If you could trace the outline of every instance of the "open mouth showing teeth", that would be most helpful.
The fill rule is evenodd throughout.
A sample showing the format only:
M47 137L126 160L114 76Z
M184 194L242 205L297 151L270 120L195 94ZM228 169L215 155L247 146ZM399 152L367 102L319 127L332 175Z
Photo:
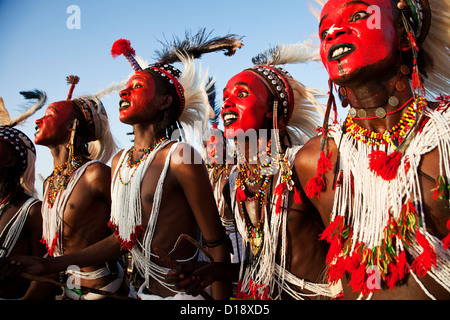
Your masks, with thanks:
M130 103L127 101L123 99L121 101L120 99L119 106L119 110L122 109L126 108L130 106Z
M329 61L332 61L340 59L354 51L355 51L356 47L351 44L347 44L343 43L345 44L339 44L331 47L329 51L328 58Z
M238 118L238 114L234 112L230 111L228 112L226 112L223 114L224 126L228 126L235 122Z
M40 128L41 127L37 126L35 128L35 135L39 133L40 132Z

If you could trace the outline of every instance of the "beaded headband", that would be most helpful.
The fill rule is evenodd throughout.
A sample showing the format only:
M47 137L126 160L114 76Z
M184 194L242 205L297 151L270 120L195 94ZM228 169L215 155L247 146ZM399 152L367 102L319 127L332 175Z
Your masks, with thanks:
M32 141L21 131L12 127L6 126L0 126L0 140L5 142L9 144L12 148L17 157L22 164L20 168L21 173L26 171L27 166L27 154L28 150L35 154L36 154L36 150Z
M279 67L276 67L264 65L260 65L247 69L245 69L255 73L261 78L271 92L278 100L280 102L283 109L282 113L286 123L292 115L293 110L294 106L294 102L292 88L286 78L292 76L285 70Z
M21 167L21 174L25 172L28 168L28 160L33 158L28 156L30 151L33 155L34 158L36 154L36 150L32 141L21 131L13 127L24 122L32 115L36 112L45 104L47 97L44 91L35 90L33 91L24 91L19 93L27 100L38 100L32 106L15 119L11 119L1 97L0 98L0 140L9 144L12 148L17 157L22 164Z
M71 75L66 77L67 83L72 85L71 86L68 94L67 101L72 101L79 109L83 115L84 119L91 134L87 138L88 142L97 140L101 138L101 122L99 118L98 112L106 116L106 112L100 100L93 101L84 97L77 98L72 100L72 95L75 87L78 83L80 79L79 76Z
M161 62L156 63L156 64L149 66L149 69L153 71L165 81L169 84L169 86L174 88L180 102L180 109L178 115L179 116L182 114L185 106L185 102L184 89L178 80L181 75L181 71L169 64Z
M97 140L101 138L101 122L99 118L98 112L95 105L100 109L99 112L105 116L107 116L104 108L100 101L95 102L84 97L80 97L82 98L72 100L76 106L78 106L82 113L87 124L87 128L89 129L90 133L87 139L88 142Z

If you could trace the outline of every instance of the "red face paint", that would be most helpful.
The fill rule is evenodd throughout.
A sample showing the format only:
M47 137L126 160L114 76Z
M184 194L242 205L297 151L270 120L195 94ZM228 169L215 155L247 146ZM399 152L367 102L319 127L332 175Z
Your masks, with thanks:
M206 145L206 150L208 158L210 163L224 163L225 151L225 147L224 140L221 134L220 133L216 133L213 135L207 140Z
M239 129L245 132L250 129L258 130L262 128L264 122L264 118L267 112L268 93L265 85L255 73L250 71L243 71L229 80L224 90L222 110L221 114L224 122L225 132L225 137L230 138L234 137L239 133L233 131Z
M119 118L121 122L128 123L132 122L132 119L138 119L137 116L142 114L143 111L150 111L148 107L149 107L155 96L156 89L155 88L155 82L152 75L146 72L136 72L129 80L125 89L119 92L121 99L119 103L119 111L120 113Z
M322 61L332 80L338 79L349 75L368 66L375 66L381 62L392 63L396 56L396 50L398 46L399 38L396 33L393 13L390 0L370 0L362 1L340 0L329 0L324 7L321 14L321 21L319 29L319 35L321 39L320 53Z
M73 105L71 101L61 101L50 104L47 108L45 114L43 117L35 121L36 127L35 139L35 143L41 145L49 145L56 142L61 141L65 138L69 131L67 130L69 126L68 122L71 120L71 115L73 112Z

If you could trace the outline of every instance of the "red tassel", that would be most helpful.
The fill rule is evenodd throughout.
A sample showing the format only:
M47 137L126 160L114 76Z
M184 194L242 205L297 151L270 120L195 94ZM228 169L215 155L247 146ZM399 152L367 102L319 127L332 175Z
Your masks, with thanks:
M277 185L274 191L275 194L280 195L286 190L286 181L283 182Z
M322 233L319 238L319 240L326 240L330 243L332 239L335 235L339 235L340 231L343 227L344 218L341 216L337 216L330 224Z
M336 240L331 241L330 245L326 258L326 262L327 264L331 264L335 258L336 257L339 255L342 250L342 242L340 238L334 239Z
M420 77L417 71L417 67L415 66L413 67L412 80L412 86L414 90L421 88L421 84ZM415 64L415 59L414 62Z
M312 198L313 197L319 197L321 192L326 190L326 184L324 178L322 177L328 170L332 169L331 159L332 153L329 153L326 157L325 152L321 151L319 157L318 164L315 177L310 179L305 187L305 191L308 197Z
M46 246L47 252L49 256L53 256L54 250L55 249L58 238L59 237L57 232L56 232L51 244L49 245L43 237L40 241L40 242L44 244Z
M358 252L354 251L348 259L345 260L347 260L346 271L350 273L356 272L356 270L360 267L362 255Z
M450 187L447 183L445 178L443 176L439 176L436 180L436 188L435 188L430 191L434 191L432 197L436 200L442 200L448 198L448 194L450 189Z
M316 176L310 179L306 185L305 188L306 195L311 198L315 197L319 198L321 192L325 190L326 186L325 182L322 176L316 174Z
M66 77L66 80L68 84L74 84L74 85L78 84L80 78L77 76L75 75L71 75Z
M385 279L388 286L392 291L398 282L404 278L407 272L408 271L406 258L405 251L402 251L398 257L396 263L393 262L389 263L388 268L389 272Z
M344 275L346 271L345 268L345 263L343 259L342 260L338 260L335 264L330 264L327 271L327 279L329 283L334 283L341 279Z
M399 280L402 280L405 276L408 270L408 268L405 251L403 250L400 254L397 261L397 268L398 276Z
M300 193L294 185L294 202L297 204L301 204L303 203Z
M406 159L405 164L404 171L405 169L405 175L407 175L410 169L411 165L409 159L410 158L404 158ZM406 157L408 157L407 155Z
M349 284L352 288L354 292L360 292L364 290L365 288L366 269L364 265L360 265L351 275L351 279L349 282Z
M450 247L450 233L442 240L444 249L449 249ZM448 230L450 231L450 218L447 222L447 226L446 224Z
M245 201L247 198L244 190L239 187L237 189L236 196L236 200L239 202Z
M385 180L389 181L395 178L401 161L402 153L398 152L394 152L388 156L384 151L377 150L373 150L369 156L369 168L375 172Z
M131 46L131 42L128 40L124 39L120 39L115 41L113 45L111 50L111 54L113 58L116 58L121 55L129 55L133 56L135 55L135 51Z
M423 251L414 261L411 266L410 270L412 270L421 277L425 276L427 272L431 269L432 265L436 266L436 255L433 249L428 241L422 233L418 230L416 233L417 240L420 246L422 247Z
M78 84L80 78L79 77L74 75L71 75L66 77L66 80L68 84L71 84L67 98L67 100L71 100L74 89L76 85L77 84Z
M449 249L450 247L450 233L442 240L443 244L443 248L445 249Z
M320 155L318 162L318 166L317 169L316 174L323 175L327 172L327 171L332 169L331 159L332 153L330 153L326 156L323 150L322 152L321 150Z

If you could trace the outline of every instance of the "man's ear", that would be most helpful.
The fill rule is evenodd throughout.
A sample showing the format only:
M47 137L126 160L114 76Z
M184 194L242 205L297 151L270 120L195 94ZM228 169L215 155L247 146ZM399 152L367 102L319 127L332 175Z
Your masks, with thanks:
M412 45L408 35L406 31L401 18L398 20L396 27L397 34L400 38L398 42L398 49L401 51L407 51L411 49Z
M173 99L172 95L168 94L167 94L162 97L158 110L164 110L171 106L172 104Z

